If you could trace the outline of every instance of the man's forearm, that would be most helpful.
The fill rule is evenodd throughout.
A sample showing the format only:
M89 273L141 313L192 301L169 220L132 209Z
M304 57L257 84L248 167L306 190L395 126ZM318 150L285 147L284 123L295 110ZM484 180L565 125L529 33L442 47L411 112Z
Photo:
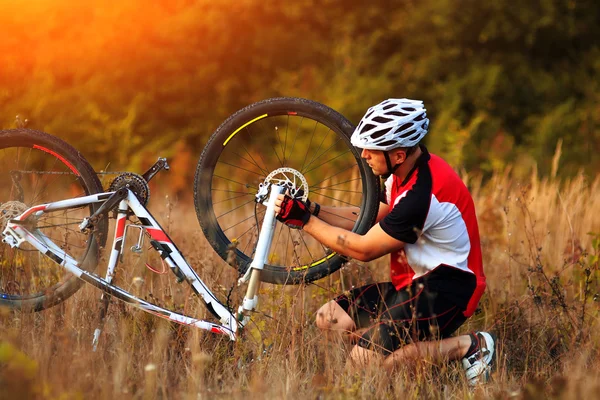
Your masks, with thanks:
M358 217L360 211L360 207L342 207L320 206L320 210L318 214L318 218L326 222L330 225L348 230L352 230ZM315 208L315 204L313 201L310 208L311 213L313 213Z
M343 255L362 261L368 261L371 259L368 252L366 252L361 244L362 236L340 227L331 225L324 221L314 217L311 217L303 229L321 243L332 250ZM321 217L321 213L319 213L319 218Z

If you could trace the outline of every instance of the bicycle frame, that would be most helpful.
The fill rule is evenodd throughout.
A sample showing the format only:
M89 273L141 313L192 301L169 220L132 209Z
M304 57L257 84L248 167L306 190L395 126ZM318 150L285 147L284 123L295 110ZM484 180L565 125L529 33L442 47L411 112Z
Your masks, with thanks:
M83 270L75 259L62 249L35 227L35 222L41 215L67 209L88 206L95 203L105 203L117 192L108 192L39 205L30 208L16 218L10 221L3 233L5 243L18 248L25 241L56 263L84 281L117 298L149 313L183 325L192 326L219 334L227 335L232 340L236 340L238 330L246 325L249 319L249 313L256 308L258 300L257 294L260 281L260 272L264 266L272 240L275 223L274 202L278 194L283 192L283 187L272 185L265 216L257 245L256 256L242 281L249 280L246 296L236 316L218 300L188 263L169 236L131 190L127 189L127 194L118 204L115 232L105 279L94 273ZM186 280L196 295L202 299L208 309L219 321L221 325L201 320L168 310L138 298L134 295L112 284L112 278L123 249L127 218L130 211L137 217L141 225L137 225L151 237L151 244L180 281ZM100 331L97 329L94 335L94 345L96 345ZM85 228L86 220L79 226Z

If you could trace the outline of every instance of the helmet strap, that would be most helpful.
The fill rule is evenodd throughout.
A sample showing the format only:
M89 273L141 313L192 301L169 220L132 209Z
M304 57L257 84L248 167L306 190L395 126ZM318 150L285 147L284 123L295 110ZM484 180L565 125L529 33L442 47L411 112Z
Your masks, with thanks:
M387 150L384 153L384 159L385 157L388 172L385 174L383 174L383 176L386 180L392 173L393 175L394 171L402 164L397 164L393 166L392 167L391 161Z

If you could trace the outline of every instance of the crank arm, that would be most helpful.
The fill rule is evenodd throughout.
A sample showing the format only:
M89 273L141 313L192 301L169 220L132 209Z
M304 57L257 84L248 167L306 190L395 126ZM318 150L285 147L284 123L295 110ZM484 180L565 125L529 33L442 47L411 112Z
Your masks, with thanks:
M164 169L165 170L170 170L170 168L167 162L167 158L158 158L154 165L149 168L142 176L146 182L148 182L159 172Z
M100 206L96 212L88 218L85 218L79 226L79 230L84 231L93 226L99 219L102 215L110 211L119 205L118 204L128 196L128 189L124 188L116 191Z

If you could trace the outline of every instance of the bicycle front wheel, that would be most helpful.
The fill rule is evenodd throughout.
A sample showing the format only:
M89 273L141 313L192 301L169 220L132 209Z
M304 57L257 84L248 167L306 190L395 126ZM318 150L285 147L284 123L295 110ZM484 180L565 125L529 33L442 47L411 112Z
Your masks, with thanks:
M92 168L79 152L62 140L42 132L26 129L0 130L0 230L4 231L8 221L33 206L101 192L102 186ZM0 305L39 311L59 303L77 291L83 282L26 243L17 248L0 243ZM92 270L97 266L99 248L105 244L108 223L104 218L93 232L81 233L78 228L84 217L91 215L99 205L71 208L42 215L36 223L36 228L78 261L82 269Z
M299 186L304 182L308 188L309 199L323 206L332 206L338 209L329 212L346 221L355 233L363 234L373 225L378 209L379 181L361 158L359 150L350 145L350 136L353 130L352 124L339 113L319 103L299 98L274 98L250 105L231 116L212 135L201 155L194 180L194 197L196 212L205 236L218 254L241 272L245 272L251 262L266 208L256 203L255 199L259 186L267 177L284 178ZM347 259L325 247L303 231L291 229L278 222L274 235L268 262L263 271L262 280L270 283L291 284L316 280L339 269ZM348 207L354 207L355 213L348 215Z

